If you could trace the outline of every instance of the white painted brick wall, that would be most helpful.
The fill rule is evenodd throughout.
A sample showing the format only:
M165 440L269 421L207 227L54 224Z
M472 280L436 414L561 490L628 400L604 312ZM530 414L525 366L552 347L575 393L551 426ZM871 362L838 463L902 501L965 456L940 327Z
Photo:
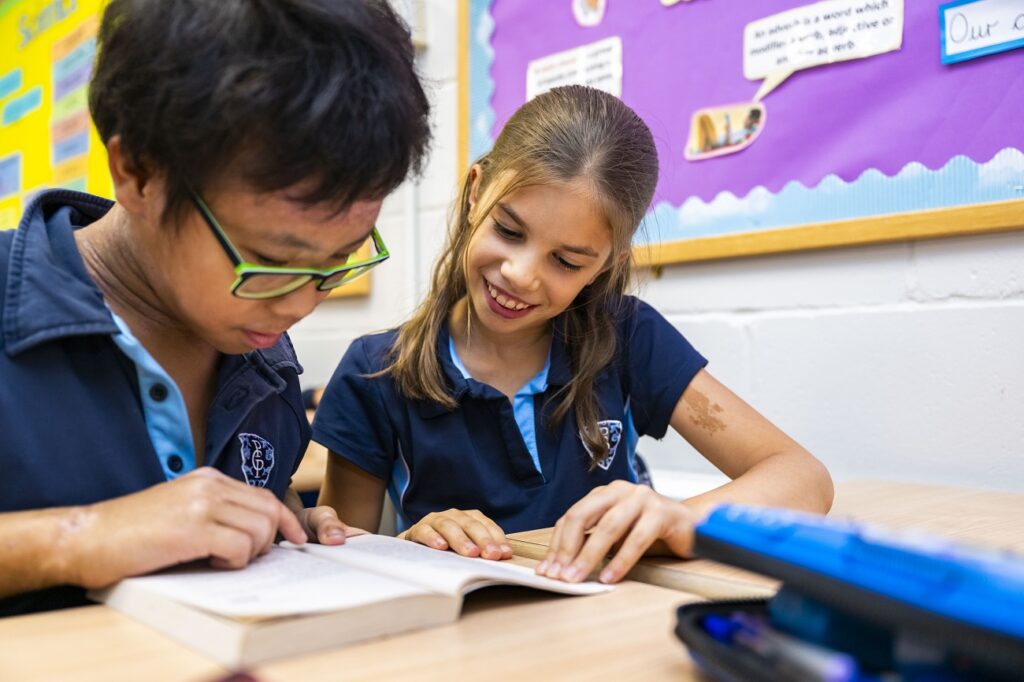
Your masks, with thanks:
M642 281L640 294L666 315L710 360L711 372L821 458L838 479L870 477L1024 490L1024 254L1024 232L841 249L665 267L660 278ZM427 46L420 63L434 102L435 140L430 164L419 183L407 183L387 200L379 225L393 253L392 261L374 271L370 298L327 302L292 333L310 384L326 382L349 342L360 334L398 324L425 290L431 264L442 244L447 212L456 184L455 2L427 0ZM674 432L660 442L644 438L639 448L660 478L682 491L689 477L699 487L716 480L714 469Z

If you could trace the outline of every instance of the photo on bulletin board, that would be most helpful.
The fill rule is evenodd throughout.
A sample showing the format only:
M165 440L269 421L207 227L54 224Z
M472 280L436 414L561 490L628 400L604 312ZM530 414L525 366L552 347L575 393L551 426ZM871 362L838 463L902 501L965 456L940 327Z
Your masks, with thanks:
M526 99L562 83L590 83L619 96L647 122L657 143L661 172L652 207L636 244L637 261L650 265L1024 228L1024 132L1020 106L1024 83L1024 31L1014 38L1014 20L1024 22L1018 0L826 0L818 3L793 0L659 2L655 0L610 0L601 4L600 20L579 21L580 3L573 0L460 0L460 167L465 168L489 149L504 123ZM599 82L587 80L595 73L604 74ZM567 69L540 68L563 63ZM986 24L1002 28L985 33Z
M76 0L72 2L47 0L0 0L0 111L0 229L16 228L25 208L40 190L61 187L113 198L113 189L107 166L106 152L92 124L88 109L88 86L97 49L96 39L101 13L106 0ZM368 274L331 292L331 298L369 295L372 274ZM366 245L360 252L368 255L370 246Z

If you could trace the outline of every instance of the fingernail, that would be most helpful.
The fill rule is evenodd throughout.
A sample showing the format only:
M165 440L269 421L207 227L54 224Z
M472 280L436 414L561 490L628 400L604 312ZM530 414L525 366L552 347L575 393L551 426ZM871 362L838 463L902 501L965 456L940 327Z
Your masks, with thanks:
M549 565L546 560L540 563L536 568L536 573L541 574L545 574Z
M609 568L605 568L601 573L599 578L600 582L605 583L610 583L614 581L615 575L614 571Z
M487 544L485 552L490 555L498 554L501 552L496 545L492 544Z
M551 564L547 572L548 577L557 578L561 570L561 567L559 563L556 562Z
M502 544L500 548L503 553L510 553L512 552L512 548L507 544Z
M574 566L569 566L562 570L560 577L564 580L569 581L573 580L578 573L578 569Z
M433 540L433 545L438 548L445 548L446 544L444 540L440 538L437 538Z
M332 538L344 537L344 533L341 529L335 528L331 528L326 533L327 537Z

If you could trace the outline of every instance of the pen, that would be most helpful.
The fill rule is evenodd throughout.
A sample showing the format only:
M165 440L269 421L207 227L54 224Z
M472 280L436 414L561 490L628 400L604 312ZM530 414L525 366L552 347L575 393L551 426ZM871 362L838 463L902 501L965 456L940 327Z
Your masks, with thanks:
M851 656L801 641L773 630L765 622L736 612L730 617L710 615L704 617L702 623L706 631L716 640L739 645L757 654L782 678L803 682L853 682L860 679L858 665Z

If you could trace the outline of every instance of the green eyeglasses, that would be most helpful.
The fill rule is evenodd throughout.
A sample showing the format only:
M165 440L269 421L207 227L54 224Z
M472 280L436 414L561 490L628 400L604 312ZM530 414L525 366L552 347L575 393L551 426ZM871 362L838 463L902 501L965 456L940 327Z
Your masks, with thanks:
M322 291L335 289L356 279L387 259L391 256L375 226L371 234L376 255L361 260L356 253L351 254L345 263L338 266L322 270L315 269L262 266L246 262L242 257L201 197L193 191L191 197L199 212L221 245L234 266L237 277L231 288L232 295L245 299L267 299L282 296L292 292L312 281L317 281L316 288Z

